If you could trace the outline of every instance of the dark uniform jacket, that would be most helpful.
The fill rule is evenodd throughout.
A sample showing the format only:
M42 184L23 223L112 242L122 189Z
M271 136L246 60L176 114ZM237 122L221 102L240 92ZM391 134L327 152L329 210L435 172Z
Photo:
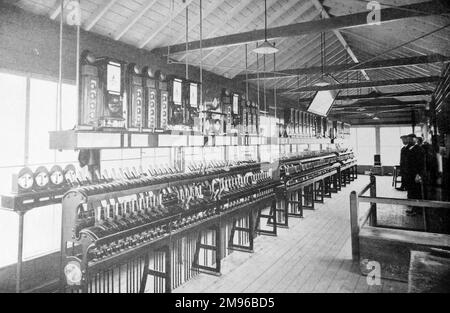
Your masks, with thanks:
M413 199L418 199L422 198L421 185L415 182L416 175L423 177L424 175L424 164L425 166L424 157L424 153L422 148L418 145L411 145L407 150L406 155L406 159L404 175L404 182L406 187L408 191L408 198Z

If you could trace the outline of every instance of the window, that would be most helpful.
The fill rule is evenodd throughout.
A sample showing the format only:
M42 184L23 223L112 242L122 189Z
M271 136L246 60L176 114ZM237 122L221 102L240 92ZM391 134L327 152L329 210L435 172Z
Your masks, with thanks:
M11 193L12 174L17 174L22 167L27 166L34 170L39 166L45 166L49 169L53 164L58 164L63 167L67 164L77 164L77 154L73 151L67 151L59 152L48 149L49 143L49 131L56 130L56 108L57 84L53 81L31 78L23 76L0 73L0 93L2 97L0 101L2 112L0 116L0 139L2 143L9 150L0 155L0 193ZM60 244L61 209L59 204L45 207L33 209L25 215L24 232L24 260L32 258L59 250ZM0 248L5 253L0 253L0 267L17 262L17 256L18 218L16 213L0 210ZM72 129L76 121L76 105L77 93L75 85L63 84L63 96L62 121L63 129ZM29 116L28 133L26 133L26 112L27 98L29 98ZM28 149L28 162L25 154ZM27 91L27 80L30 84ZM28 135L28 147L26 139Z
M382 165L393 166L399 164L400 154L401 147L403 146L400 136L407 133L400 127L380 127L380 147L381 163ZM409 128L410 132L412 130Z
M375 129L374 127L358 127L351 129L351 141L356 155L358 160L358 164L365 165L373 165L373 159L376 152Z

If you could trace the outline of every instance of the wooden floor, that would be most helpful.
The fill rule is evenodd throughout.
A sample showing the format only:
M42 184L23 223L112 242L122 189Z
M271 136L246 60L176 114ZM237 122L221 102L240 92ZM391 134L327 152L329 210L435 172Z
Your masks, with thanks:
M234 252L222 261L222 275L218 277L205 274L201 274L172 292L211 292L215 293L268 292L371 292L407 292L407 284L383 279L381 286L369 286L366 282L366 277L361 275L356 265L352 263L351 254L349 211L349 195L352 190L361 190L369 181L369 176L359 176L358 180L353 182L331 198L325 199L324 204L316 204L316 211L305 211L303 219L293 218L289 219L290 228L286 229L279 229L278 237L260 236L255 240L255 253ZM400 197L404 195L390 187L391 177L377 177L378 195Z

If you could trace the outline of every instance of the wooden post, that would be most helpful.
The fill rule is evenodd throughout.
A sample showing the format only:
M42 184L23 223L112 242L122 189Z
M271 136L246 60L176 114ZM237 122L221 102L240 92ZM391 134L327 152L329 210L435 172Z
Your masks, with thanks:
M370 226L377 226L377 204L373 202L371 202L370 205ZM378 196L376 194L376 179L375 175L371 174L370 177L370 197L376 198L374 197Z
M351 234L352 254L352 258L354 262L359 262L359 236L358 213L358 199L356 191L352 191L350 195L350 212Z

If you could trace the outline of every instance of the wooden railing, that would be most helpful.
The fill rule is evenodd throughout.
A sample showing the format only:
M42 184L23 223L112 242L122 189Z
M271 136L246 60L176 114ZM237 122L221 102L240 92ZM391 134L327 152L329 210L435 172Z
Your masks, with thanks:
M406 230L406 227L385 226L377 224L377 204L385 204L418 207L423 208L423 219L424 227L423 231L428 232L428 227L427 208L450 209L450 202L423 200L417 200L393 198L381 197L377 197L376 186L376 177L371 173L369 184L364 187L359 193L352 191L350 195L350 214L351 230L352 256L354 261L358 261L360 254L359 235L361 228L368 224L368 226L374 227ZM360 202L370 203L369 209L361 219L359 215L359 204ZM364 195L369 191L369 196ZM413 230L417 231L417 229L408 229Z

